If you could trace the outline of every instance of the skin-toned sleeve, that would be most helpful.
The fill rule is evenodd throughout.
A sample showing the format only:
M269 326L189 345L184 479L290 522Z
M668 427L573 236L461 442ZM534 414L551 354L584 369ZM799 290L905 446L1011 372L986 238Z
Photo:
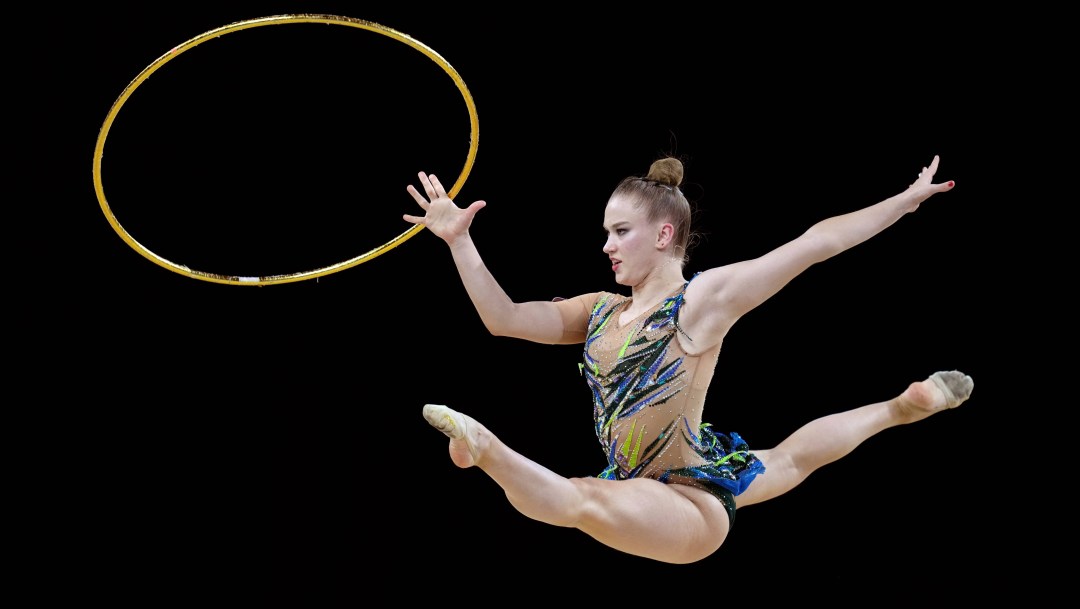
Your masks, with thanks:
M558 344L574 344L583 343L586 338L591 312L602 293L595 292L577 296L569 299L557 298L553 301L558 310L562 320L563 332Z

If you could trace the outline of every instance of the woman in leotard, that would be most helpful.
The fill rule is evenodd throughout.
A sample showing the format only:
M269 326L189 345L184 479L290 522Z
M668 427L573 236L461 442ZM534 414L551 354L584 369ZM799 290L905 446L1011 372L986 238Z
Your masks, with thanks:
M583 344L581 369L591 391L596 435L609 465L594 477L564 477L514 451L474 418L443 405L427 404L422 410L427 421L450 438L450 457L458 467L479 467L502 488L512 505L526 517L557 526L577 528L610 548L663 562L689 563L708 557L722 545L733 525L736 509L777 497L801 483L813 471L848 454L863 441L888 428L917 421L967 401L974 387L971 377L959 371L940 371L910 385L894 398L811 420L772 449L752 450L738 433L716 431L701 415L724 338L738 319L770 298L802 272L880 233L933 195L954 189L954 181L933 183L940 159L936 155L906 190L866 208L821 220L796 238L756 258L708 269L687 279L683 274L691 238L691 207L681 188L684 167L676 157L656 160L647 175L627 177L618 184L606 205L603 225L608 237L604 245L617 283L630 288L630 296L600 291L554 301L515 302L505 293L485 265L468 231L484 200L458 208L434 174L418 173L423 193L411 184L406 188L425 215L403 215L406 222L421 224L447 243L471 301L491 334L547 344Z

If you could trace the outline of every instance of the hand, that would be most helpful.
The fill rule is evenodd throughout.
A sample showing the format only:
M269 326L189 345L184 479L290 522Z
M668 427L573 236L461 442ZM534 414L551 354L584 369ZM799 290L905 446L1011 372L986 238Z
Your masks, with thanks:
M929 167L924 167L913 183L909 185L908 190L919 189L920 201L930 197L934 194L950 190L955 187L955 182L951 180L943 183L934 184L932 180L937 170L939 163L939 156L935 155Z
M476 201L465 209L459 208L449 197L436 176L419 172L418 177L427 197L423 195L412 185L407 186L407 191L425 212L425 216L403 215L404 220L413 224L422 224L449 244L462 235L466 234L476 213L487 204L483 201Z

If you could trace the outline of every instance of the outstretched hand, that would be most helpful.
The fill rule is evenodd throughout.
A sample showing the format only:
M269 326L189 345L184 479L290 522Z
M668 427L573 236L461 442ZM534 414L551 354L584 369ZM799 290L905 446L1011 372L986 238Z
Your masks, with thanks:
M466 234L476 213L487 204L483 201L476 201L464 209L458 207L448 195L436 176L419 171L418 176L426 195L422 195L413 185L407 185L407 191L425 212L424 216L404 214L403 219L410 223L423 225L449 244L462 235Z
M951 180L940 183L933 183L933 179L937 171L939 163L939 156L935 155L929 167L923 167L916 180L908 186L908 190L917 197L917 201L920 202L935 194L948 191L955 187L955 181Z

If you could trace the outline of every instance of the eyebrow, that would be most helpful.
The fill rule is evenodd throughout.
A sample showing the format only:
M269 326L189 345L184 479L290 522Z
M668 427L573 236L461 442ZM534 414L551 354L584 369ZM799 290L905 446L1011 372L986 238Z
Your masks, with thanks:
M604 231L616 229L625 226L629 226L631 222L625 221L618 221L611 225L611 227L603 226Z

